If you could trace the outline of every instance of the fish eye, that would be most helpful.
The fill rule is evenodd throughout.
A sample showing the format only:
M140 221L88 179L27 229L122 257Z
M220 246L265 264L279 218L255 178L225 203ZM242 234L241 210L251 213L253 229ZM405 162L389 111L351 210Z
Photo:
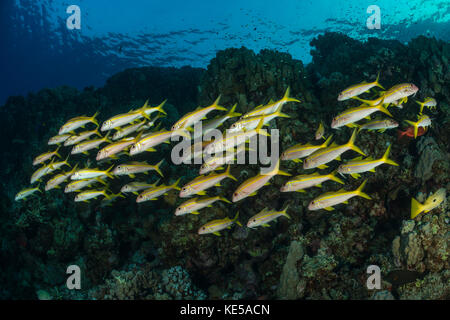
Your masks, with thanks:
M236 192L235 191L234 196L238 196L238 193Z

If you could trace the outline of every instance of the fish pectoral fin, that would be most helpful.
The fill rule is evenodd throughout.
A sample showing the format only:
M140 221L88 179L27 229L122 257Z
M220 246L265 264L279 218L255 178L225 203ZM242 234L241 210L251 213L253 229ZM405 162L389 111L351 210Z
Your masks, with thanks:
M353 178L358 179L360 176L361 178L361 175L357 173L352 173L350 174Z
M267 223L262 224L263 227L269 227L271 226Z
M221 236L222 235L218 232L213 232L213 234L217 236Z
M321 189L322 185L321 183L320 183L316 185L316 187L320 187Z
M87 155L88 155L90 154L86 151L85 151L83 152L82 153L82 154Z
M335 209L332 207L325 207L324 209L328 211L332 211Z
M263 185L266 186L270 185L270 182L267 182Z
M254 193L249 194L249 196L253 196L257 195L257 192L252 192Z
M206 192L204 191L200 191L195 194L202 195L206 195Z
M348 204L348 201L345 201L342 203L347 204Z
M157 150L153 148L152 148L150 148L144 151L149 152L153 152Z
M305 193L307 192L303 189L298 189L300 190L296 190L296 192Z
M318 168L321 169L325 169L329 167L327 165L323 164L324 165L319 165Z
M129 177L134 178L135 178L135 174L129 174Z
M197 211L192 211L194 212L190 212L195 215L197 215L201 213Z
M383 129L379 129L378 132L380 133L384 133L386 130L386 128L381 128Z

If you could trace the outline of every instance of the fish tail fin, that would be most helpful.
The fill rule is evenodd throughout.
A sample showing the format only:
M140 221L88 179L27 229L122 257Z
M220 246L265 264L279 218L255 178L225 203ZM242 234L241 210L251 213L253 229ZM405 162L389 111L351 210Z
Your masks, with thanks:
M283 106L283 104L280 104L280 105L276 111L275 113L277 117L291 118L290 117L290 116L286 114L281 112L281 110Z
M411 219L413 219L423 211L423 205L414 198L412 198L411 201Z
M97 119L96 120L97 115L98 117L99 111L96 111L94 115L90 118L90 121L96 125L98 128L99 124L99 123Z
M372 199L369 195L363 192L362 191L365 186L367 182L367 178L366 181L365 179L359 187L358 187L356 191L357 195L370 200Z
M59 145L55 151L54 153L57 157L61 159L62 158L60 154L58 152L61 147L61 145Z
M223 201L227 203L230 203L231 205L231 201L230 201L224 197L220 196L219 195L219 200Z
M112 179L114 179L114 176L109 172L113 169L114 165L115 164L111 165L105 172L105 175Z
M255 130L257 134L268 136L270 136L270 135L267 131L266 129L262 129L262 128L264 124L264 115L259 122L258 125Z
M392 114L388 111L388 109L383 106L383 102L381 103L380 104L376 106L378 110L386 114L392 118L393 118Z
M266 174L267 175L273 175L271 176L278 175L290 176L292 175L279 169L281 160L281 158L278 158L277 162L274 169Z
M95 134L100 137L102 137L102 136L98 129L99 129L99 127L98 125L94 132L94 134Z
M342 184L346 184L341 179L336 176L337 171L336 170L332 172L327 176L331 179L329 180L332 180L336 182Z
M70 167L71 169L72 167L68 162L69 156L70 158L70 153L69 153L63 163Z
M104 138L105 140L105 142L109 143L113 143L113 141L109 139L109 137L112 131L108 131L108 132Z
M387 149L382 158L381 159L384 163L396 166L399 166L399 164L392 160L388 158L388 157L390 153L391 147L392 145L390 144Z
M322 147L327 147L330 143L333 136L333 134L331 134L325 141L322 145Z
M414 127L414 138L417 138L418 128L417 122L413 122L408 120L404 120L405 122Z
M352 97L352 99L354 99L364 103L365 104L370 106L375 105L375 102L379 99L371 100L367 100L360 98L356 96Z
M184 137L190 140L191 138L191 134L189 133L189 129L185 128L179 128L181 129L177 129L172 132L172 135L179 135Z
M355 141L356 137L357 129L354 129L351 137L347 144L348 147L354 151L355 151L363 155L363 156L367 156L366 155L360 148L355 145Z
M172 188L177 190L181 190L181 189L178 185L181 180L181 177L177 179L175 183L171 185Z
M161 164L165 161L164 160L163 158L161 161L157 163L154 167L154 170L162 177L164 177L160 169Z
M221 94L219 94L219 95L212 105L213 106L215 110L228 111L226 108L219 105L219 102L221 98Z
M290 215L287 213L288 207L289 209L289 205L290 204L286 205L284 209L281 210L283 211L279 212L286 217L286 218L291 219Z
M167 101L167 99L165 99L161 104L156 107L156 110L159 112L165 114L163 115L167 115L166 111L162 109L164 108L163 107Z
M384 90L386 89L382 86L381 85L379 82L380 72L378 72L377 77L374 83L374 84Z
M282 100L286 102L296 102L300 103L301 101L297 99L290 97L290 86L287 87L289 88L287 88L283 97Z
M238 181L237 180L232 174L231 176L230 170L231 166L229 164L225 172L225 175L230 178L234 180L234 181Z
M237 103L235 103L232 107L227 114L228 117L231 118L237 117L243 115L240 113L235 112L236 106L237 108Z
M232 221L236 223L237 224L242 227L242 224L238 221L239 215L239 211L238 211Z

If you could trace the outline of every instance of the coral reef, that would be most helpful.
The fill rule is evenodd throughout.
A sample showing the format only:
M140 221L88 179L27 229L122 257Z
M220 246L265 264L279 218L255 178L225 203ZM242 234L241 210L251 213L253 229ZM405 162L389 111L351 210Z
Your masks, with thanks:
M101 89L87 88L81 91L67 87L42 90L24 97L11 97L0 109L0 133L4 139L0 177L0 232L3 236L0 243L0 299L334 299L449 299L449 263L448 259L449 215L447 201L431 212L410 219L411 196L423 201L429 193L443 187L450 191L448 149L450 136L449 43L419 36L407 44L370 38L365 44L338 33L327 33L311 41L313 62L306 66L286 53L268 50L256 53L246 48L220 50L205 70L189 68L131 68L114 76ZM282 110L291 118L277 118L269 128L280 128L280 151L295 144L314 141L314 133L322 119L325 124L325 136L331 134L329 124L334 116L345 108L360 105L357 101L336 102L338 91L352 84L375 79L379 71L385 88L403 82L413 82L420 87L417 97L411 97L403 108L389 108L396 119L414 119L419 109L413 100L433 96L438 102L437 110L428 112L433 119L433 126L420 138L399 139L394 129L384 133L360 131L355 142L366 154L382 157L388 144L392 145L391 156L400 166L383 166L363 175L368 181L366 190L373 200L352 200L333 211L308 211L307 206L312 197L338 188L333 182L325 182L322 188L310 188L307 193L280 193L279 189L286 181L286 177L277 176L256 196L234 204L216 203L199 215L173 216L174 208L182 202L173 192L154 202L138 205L129 199L118 199L111 207L97 203L76 203L59 189L35 196L24 202L14 202L14 195L30 180L32 159L44 149L48 140L66 119L82 114L91 115L98 111L106 116L118 114L143 105L147 98L153 106L168 98L163 126L170 127L180 116L200 105L208 105L221 94L220 103L228 108L237 101L240 113L273 99L279 99L289 85L292 97L301 99L301 104L287 103ZM222 237L197 235L198 227L210 220L234 216L239 210L241 223L266 207L278 209L288 203L291 219L280 219L267 228L250 229L236 226L223 232ZM185 182L197 176L198 165L175 166L170 163L169 146L162 146L160 156L166 159L163 170L165 183L173 183L179 176ZM76 291L65 288L66 266L78 264L82 271L82 290ZM380 266L383 280L381 290L366 289L367 267L373 264ZM257 173L257 165L232 167L232 173L241 181ZM227 178L214 193L229 198L236 184ZM301 165L291 162L282 162L283 169L293 175L305 173ZM346 143L351 131L345 128L334 132L336 144ZM344 188L352 190L359 186L361 182L349 177ZM94 165L94 159L80 160L80 165ZM149 153L145 158L151 163L158 158ZM402 271L402 281L391 275ZM342 157L344 161L354 157L350 152ZM115 191L120 186L115 181L111 186ZM338 166L333 161L331 171Z

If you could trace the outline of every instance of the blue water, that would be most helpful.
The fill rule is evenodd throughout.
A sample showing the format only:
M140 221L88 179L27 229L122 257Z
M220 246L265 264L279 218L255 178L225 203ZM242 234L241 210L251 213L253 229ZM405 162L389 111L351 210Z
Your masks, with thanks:
M127 68L139 66L184 66L205 67L219 49L244 46L257 51L266 48L287 52L306 63L311 61L309 40L326 31L341 31L356 39L362 40L372 37L395 39L405 42L419 35L426 35L446 40L450 39L450 8L448 0L344 1L323 0L307 1L290 1L286 0L270 1L253 0L241 1L224 1L136 0L132 1L86 0L57 1L47 0L2 0L0 6L0 104L4 103L8 96L28 93L46 87L53 87L64 84L81 88L88 86L102 86L109 76ZM370 14L365 11L372 4L379 5L381 13L381 29L369 30L365 23ZM66 26L66 20L71 15L65 12L69 5L79 5L82 29L69 30Z

